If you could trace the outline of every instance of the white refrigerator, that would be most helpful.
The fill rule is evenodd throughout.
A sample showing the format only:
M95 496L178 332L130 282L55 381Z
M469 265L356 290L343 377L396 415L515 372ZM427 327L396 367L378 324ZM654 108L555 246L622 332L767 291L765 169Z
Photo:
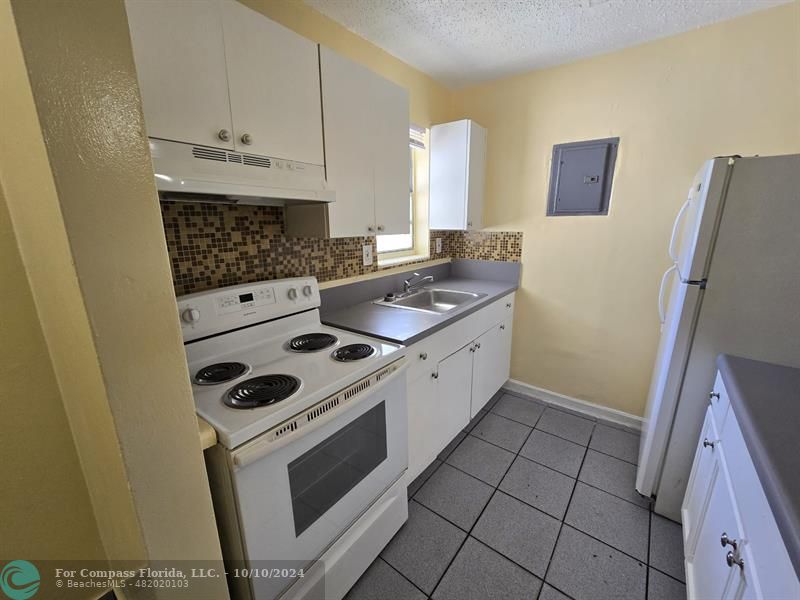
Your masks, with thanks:
M668 252L673 264L662 277L659 302L662 331L649 392L639 456L636 489L646 496L655 496L655 512L680 522L680 508L715 374L716 355L724 353L800 367L800 154L779 156L742 158L717 158L706 162L694 178L687 200L676 217Z

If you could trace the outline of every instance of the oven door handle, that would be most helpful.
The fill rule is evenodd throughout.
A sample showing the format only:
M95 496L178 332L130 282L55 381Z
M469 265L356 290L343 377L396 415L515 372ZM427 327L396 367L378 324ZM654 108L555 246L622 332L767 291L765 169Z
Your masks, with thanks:
M298 440L296 435L290 434L278 439L270 439L269 430L240 449L232 451L232 459L236 468L243 468L250 464L279 449ZM406 360L400 359L400 364L396 370L383 378L376 384L370 385L360 397L346 403L342 406L319 417L301 430L304 435L315 431L346 411L351 409L401 375L405 376L407 365ZM273 430L282 426L278 425Z

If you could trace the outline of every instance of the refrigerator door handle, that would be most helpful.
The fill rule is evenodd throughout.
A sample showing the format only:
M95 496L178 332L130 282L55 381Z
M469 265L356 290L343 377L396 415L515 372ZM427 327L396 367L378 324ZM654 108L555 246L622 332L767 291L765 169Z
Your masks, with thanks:
M679 211L674 222L668 250L670 258L673 263L678 263L678 258L676 252L675 246L679 228L682 218L691 202L691 197L688 198Z
M664 293L669 276L672 272L677 270L678 266L674 264L665 271L662 277L659 293L658 302L658 307L660 320L660 324L663 326L666 320L664 301Z

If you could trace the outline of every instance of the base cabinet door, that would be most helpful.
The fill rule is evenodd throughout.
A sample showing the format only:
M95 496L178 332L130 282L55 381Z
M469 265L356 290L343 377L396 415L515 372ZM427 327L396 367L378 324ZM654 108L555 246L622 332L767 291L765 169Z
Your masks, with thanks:
M506 382L509 376L511 345L511 317L493 327L478 338L475 343L474 364L472 375L472 388L470 412L470 416L474 417Z
M726 596L738 568L729 566L726 559L726 554L734 549L730 546L722 547L721 538L724 534L731 540L740 540L736 515L733 501L725 473L718 455L713 465L710 480L710 493L708 501L702 508L702 512L696 517L697 539L693 556L686 561L688 590L690 597L701 599L722 599Z
M436 450L436 442L438 434L436 430L437 416L437 381L434 377L435 371L431 370L418 377L408 385L409 454L406 482L411 483L427 466L439 450Z
M437 371L437 394L436 403L437 409L436 438L437 453L443 449L468 423L470 419L470 405L473 363L473 344L469 344L438 363Z

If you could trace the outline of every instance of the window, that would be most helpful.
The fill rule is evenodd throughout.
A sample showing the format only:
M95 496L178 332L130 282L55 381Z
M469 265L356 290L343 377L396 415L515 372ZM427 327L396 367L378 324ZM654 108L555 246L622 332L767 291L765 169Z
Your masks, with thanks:
M428 256L427 205L427 173L428 155L426 143L427 139L427 128L412 125L410 129L409 154L409 226L408 233L385 235L377 236L377 249L379 262L401 262L406 257Z
M603 139L561 144L557 144L553 148L547 211L547 216L584 215L604 215L608 214L614 168L620 138Z

